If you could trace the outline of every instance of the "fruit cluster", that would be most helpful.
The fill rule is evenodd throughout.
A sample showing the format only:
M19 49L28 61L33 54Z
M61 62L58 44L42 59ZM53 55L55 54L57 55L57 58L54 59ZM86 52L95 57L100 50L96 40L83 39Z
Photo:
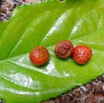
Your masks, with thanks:
M88 46L82 45L77 45L74 49L74 47L71 41L67 40L64 40L62 41L57 44L56 45L54 50L55 54L58 58L64 59L68 58L72 56L75 62L82 65L87 63L90 59L92 55L92 51ZM30 52L29 58L30 57L31 62L37 66L41 66L47 63L49 59L49 54L48 50L44 47L43 46L39 46L35 48Z

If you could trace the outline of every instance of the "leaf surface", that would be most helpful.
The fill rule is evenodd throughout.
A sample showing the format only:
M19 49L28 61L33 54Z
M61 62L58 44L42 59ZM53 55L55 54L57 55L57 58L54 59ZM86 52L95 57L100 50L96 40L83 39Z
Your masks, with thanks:
M55 97L77 86L79 86L88 82L100 75L104 73L104 34L104 12L103 14L104 7L103 0L97 0L93 2L93 0L89 1L84 0L80 1L67 1L61 2L53 0L54 1L48 1L43 3L28 5L24 5L21 7L17 7L13 13L13 17L7 23L0 22L0 80L0 98L4 99L5 103L40 103L40 101L49 99L50 98ZM89 46L93 51L93 55L91 59L87 64L82 66L75 63L72 58L65 60L61 60L55 56L54 52L54 48L55 44L64 39L71 40L75 46L79 44L83 44ZM29 53L32 49L38 45L42 45L47 47L49 51L50 57L49 63L41 67L37 67L30 62L29 57Z

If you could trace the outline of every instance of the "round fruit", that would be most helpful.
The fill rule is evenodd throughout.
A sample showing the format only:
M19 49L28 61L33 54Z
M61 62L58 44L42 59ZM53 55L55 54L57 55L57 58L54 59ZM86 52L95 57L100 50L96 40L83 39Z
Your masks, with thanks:
M39 46L35 48L30 52L29 58L30 57L31 62L37 66L41 66L47 63L49 59L49 54L48 50L44 47L43 46Z
M70 57L73 53L74 47L71 41L67 40L62 40L64 41L59 42L55 47L54 51L57 57L64 59Z
M73 59L79 64L86 64L90 59L92 55L92 50L87 46L83 45L79 45L75 47L73 54Z

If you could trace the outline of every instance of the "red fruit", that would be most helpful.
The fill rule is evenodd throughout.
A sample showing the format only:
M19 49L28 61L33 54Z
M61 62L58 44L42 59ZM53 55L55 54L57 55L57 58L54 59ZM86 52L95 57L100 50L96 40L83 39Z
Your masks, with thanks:
M54 51L57 57L64 59L70 57L73 53L74 47L71 41L67 40L62 40L64 41L59 42L55 47Z
M79 64L86 64L90 59L92 55L92 50L87 46L83 45L79 45L75 47L73 54L73 59Z
M44 47L43 46L39 46L35 48L30 52L29 58L30 57L31 62L37 66L41 66L48 62L49 58L49 54L48 50Z

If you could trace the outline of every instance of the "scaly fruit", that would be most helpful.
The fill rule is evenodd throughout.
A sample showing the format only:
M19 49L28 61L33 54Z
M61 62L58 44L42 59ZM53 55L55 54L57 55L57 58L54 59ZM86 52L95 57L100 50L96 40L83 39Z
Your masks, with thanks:
M73 54L74 47L71 41L67 40L64 40L62 41L57 44L56 45L54 51L57 57L64 59L68 58L69 57Z
M31 62L37 66L41 66L47 63L49 59L49 54L48 50L44 47L43 46L39 46L35 48L30 52L29 58L30 57Z
M73 57L74 61L78 63L79 64L86 64L90 59L92 55L92 50L87 46L83 45L79 45L77 46L76 46L73 53Z

